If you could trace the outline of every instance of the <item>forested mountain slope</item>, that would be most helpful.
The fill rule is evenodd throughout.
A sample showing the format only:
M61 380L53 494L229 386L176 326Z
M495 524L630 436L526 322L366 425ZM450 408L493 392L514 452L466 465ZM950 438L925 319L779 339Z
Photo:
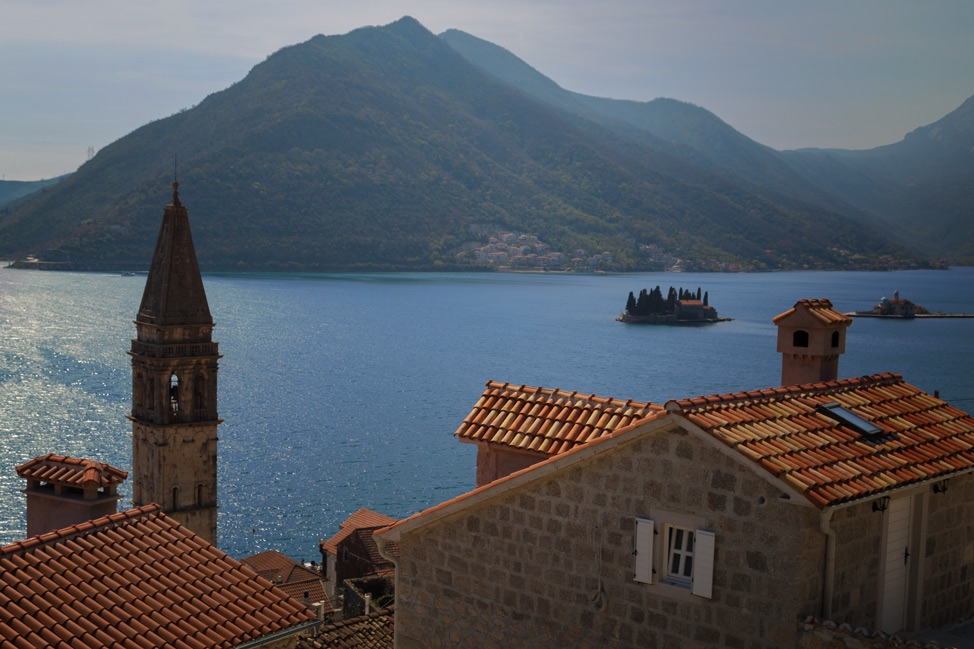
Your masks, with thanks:
M318 37L274 53L239 82L187 110L146 125L111 144L70 177L10 209L0 209L0 256L57 250L82 268L144 267L150 258L163 205L168 201L176 154L182 202L189 208L200 263L206 269L419 269L457 267L457 253L492 231L512 230L535 235L556 250L610 251L614 268L646 268L639 247L650 244L704 266L712 260L737 262L751 268L864 267L882 263L880 255L906 256L880 235L848 219L818 209L781 205L653 143L559 110L485 74L410 17L385 27L360 29L342 36Z

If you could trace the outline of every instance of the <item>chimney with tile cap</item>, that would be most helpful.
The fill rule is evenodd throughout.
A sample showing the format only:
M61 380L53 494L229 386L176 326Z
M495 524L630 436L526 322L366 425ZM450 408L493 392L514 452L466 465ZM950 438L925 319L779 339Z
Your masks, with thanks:
M21 491L27 496L27 537L34 536L116 513L118 500L122 497L117 493L117 486L126 480L128 473L105 463L53 454L46 454L16 467L17 474L27 481L27 487Z
M828 299L805 299L796 303L792 309L775 317L773 321L778 328L777 351L782 354L782 375L781 382L783 386L830 381L838 378L838 358L845 350L846 329L852 322L851 318L835 310Z

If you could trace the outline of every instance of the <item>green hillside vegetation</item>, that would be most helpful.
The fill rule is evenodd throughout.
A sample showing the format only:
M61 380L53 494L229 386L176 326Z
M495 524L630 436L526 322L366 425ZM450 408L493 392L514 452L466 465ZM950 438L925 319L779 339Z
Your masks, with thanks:
M955 263L974 264L974 157L974 96L937 122L914 130L897 143L862 151L806 149L781 153L784 159L823 189L860 208L870 224L889 233L891 237L922 255L945 258Z
M772 202L802 211L819 210L842 214L884 233L918 255L974 264L974 171L974 97L935 124L917 129L898 143L864 151L810 149L779 153L746 137L703 108L666 98L640 102L593 97L565 90L505 49L457 30L449 30L440 36L479 68L559 110L588 119L720 174Z
M144 268L151 255L163 204L167 203L177 153L181 201L189 208L200 265L206 269L337 270L458 268L457 253L492 229L534 234L555 250L611 251L614 269L647 268L639 246L650 244L702 266L729 261L751 268L879 268L891 258L909 257L880 235L844 217L795 203L785 205L643 139L555 108L488 76L410 17L384 27L360 29L343 36L321 37L275 52L234 86L209 96L197 106L146 125L105 148L70 177L14 206L0 209L0 257L58 250L81 268Z
M48 179L33 181L0 181L0 207L17 200L39 191L54 184L67 177L67 175Z

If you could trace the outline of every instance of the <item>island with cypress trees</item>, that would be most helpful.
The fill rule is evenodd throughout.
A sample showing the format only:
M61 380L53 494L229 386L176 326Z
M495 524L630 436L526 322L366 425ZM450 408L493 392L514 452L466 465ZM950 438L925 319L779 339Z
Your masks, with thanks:
M709 293L701 293L700 287L695 291L670 287L667 296L663 297L661 290L659 286L651 290L642 289L637 297L630 291L625 311L618 316L617 321L636 324L686 324L707 323L732 320L729 318L722 318L718 316L716 309L709 305Z

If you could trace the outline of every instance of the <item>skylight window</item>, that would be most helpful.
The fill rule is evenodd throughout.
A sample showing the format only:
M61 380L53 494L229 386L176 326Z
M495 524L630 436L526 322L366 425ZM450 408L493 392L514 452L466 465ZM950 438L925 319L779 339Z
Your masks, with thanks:
M836 420L867 436L877 436L883 434L883 430L879 427L853 413L836 402L830 402L818 406L819 411Z

